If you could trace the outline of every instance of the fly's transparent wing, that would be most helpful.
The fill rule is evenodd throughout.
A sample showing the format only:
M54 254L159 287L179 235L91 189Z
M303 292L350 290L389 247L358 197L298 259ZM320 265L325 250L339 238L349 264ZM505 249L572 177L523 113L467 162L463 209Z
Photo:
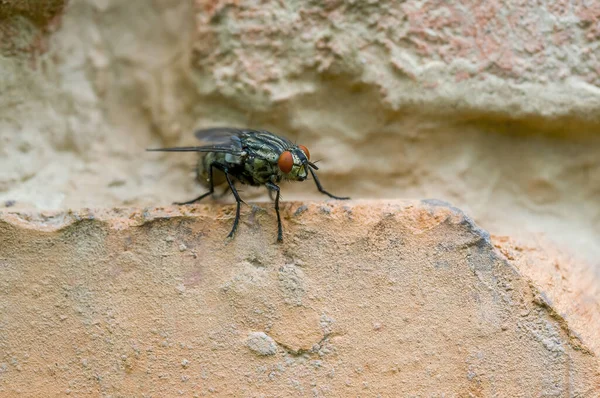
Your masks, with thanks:
M204 146L177 147L165 148L155 148L147 149L147 151L168 152L204 152L225 153L229 153L233 155L239 156L243 155L243 151L241 149L231 145L208 145Z
M241 155L243 151L242 147L241 136L244 130L228 127L215 127L213 128L197 130L194 134L198 140L199 140L203 143L210 144L209 147L213 148L226 149L222 152L227 152L235 156Z
M234 137L239 137L243 130L235 128L225 127L217 127L213 128L197 130L194 134L197 139L205 143L220 144L228 142Z
M243 131L239 129L222 127L216 127L218 128L213 128L195 131L195 135L200 141L206 145L183 147L148 149L148 151L184 152L205 152L228 153L237 156L243 155L242 143L239 136Z

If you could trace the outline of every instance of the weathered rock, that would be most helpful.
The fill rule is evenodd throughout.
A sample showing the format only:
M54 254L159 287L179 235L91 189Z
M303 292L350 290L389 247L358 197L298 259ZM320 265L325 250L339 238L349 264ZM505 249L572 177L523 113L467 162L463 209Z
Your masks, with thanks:
M208 394L248 396L444 395L449 396L594 396L600 394L597 342L590 340L600 328L595 317L583 322L585 311L562 314L532 280L523 276L522 261L510 260L493 247L489 236L459 211L438 201L417 202L284 203L284 244L275 244L275 218L273 211L249 213L246 207L239 232L233 241L226 240L234 207L202 206L38 214L6 211L0 214L0 395L75 394L188 396ZM509 255L514 246L498 240L496 245ZM575 304L593 310L599 301ZM577 291L566 274L563 285Z
M317 94L322 104L328 93L320 92L329 84L339 89L344 84L349 95L325 106L336 107L345 115L352 115L346 107L357 101L356 107L367 104L366 98L375 102L364 111L375 108L380 112L406 109L435 114L482 113L515 119L531 116L552 117L553 123L546 124L551 130L557 128L557 120L567 122L574 116L600 124L600 78L598 58L600 51L600 8L583 2L573 3L562 1L543 4L512 0L479 2L459 0L418 2L333 0L320 2L291 1L270 3L267 8L260 0L241 1L196 1L198 21L195 48L195 62L202 74L201 86L205 91L213 90L248 109L271 109L278 103L293 102L284 108L293 118L295 105ZM359 111L354 118L336 118L333 126L324 120L322 124L347 135L370 124ZM307 115L300 115L299 128Z
M317 2L197 1L45 0L0 2L0 204L24 213L2 213L0 238L0 393L62 394L84 392L120 395L231 392L290 395L297 389L316 395L398 394L402 392L459 395L571 395L596 393L599 318L600 220L600 93L598 89L598 8L586 3L548 2ZM194 127L226 124L271 129L309 146L328 190L353 197L442 197L457 204L493 233L498 255L483 234L452 209L407 203L310 205L286 204L285 244L274 245L274 214L256 211L244 220L236 241L225 243L232 210L212 205L185 209L86 211L40 214L33 210L132 205L152 207L199 195L190 173L194 156L144 154L145 147L193 143ZM323 198L308 183L283 186L284 198ZM531 232L547 234L549 244L532 243ZM247 340L252 332L274 340ZM258 196L247 188L244 199Z
M46 35L55 27L64 11L66 0L38 0L34 2L27 0L0 1L0 56L30 56L41 53L47 49Z
M258 354L263 356L270 355L275 355L277 352L277 345L275 341L269 336L263 332L253 332L249 334L247 341L247 345L249 349Z

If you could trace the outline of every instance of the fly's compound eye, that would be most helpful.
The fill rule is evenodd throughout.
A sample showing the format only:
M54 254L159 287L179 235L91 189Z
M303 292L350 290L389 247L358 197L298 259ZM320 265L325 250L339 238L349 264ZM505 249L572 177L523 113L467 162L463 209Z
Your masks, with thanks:
M281 171L286 174L288 174L292 169L294 164L293 157L290 151L284 151L280 156L278 160L278 166Z
M298 148L303 152L308 160L310 160L310 154L309 149L302 145L298 145Z

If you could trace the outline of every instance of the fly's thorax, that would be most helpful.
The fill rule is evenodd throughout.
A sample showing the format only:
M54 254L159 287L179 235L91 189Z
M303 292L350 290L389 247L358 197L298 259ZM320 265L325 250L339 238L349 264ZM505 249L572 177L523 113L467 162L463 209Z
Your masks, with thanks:
M304 181L308 176L308 149L305 153L301 148L307 148L296 145L287 139L264 131L244 134L241 140L244 149L248 151L249 155L249 159L245 163L245 168L247 173L251 174L262 183L275 180L279 181L283 179L298 181Z
M276 166L280 153L279 147L275 149L269 146L261 147L257 148L257 150L253 151L253 157L255 161L265 162L271 165Z
M244 168L245 174L253 180L253 185L267 183L265 182L280 181L281 179L280 172L276 162L271 161L270 159L258 156L251 156L244 163Z

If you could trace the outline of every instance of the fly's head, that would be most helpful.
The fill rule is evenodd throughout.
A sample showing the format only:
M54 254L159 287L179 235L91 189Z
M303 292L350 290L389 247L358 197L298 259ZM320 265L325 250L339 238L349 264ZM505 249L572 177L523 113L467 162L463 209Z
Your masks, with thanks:
M286 180L303 181L307 179L309 171L309 166L315 169L319 169L314 164L310 162L310 154L307 148L302 145L296 145L281 153L276 164Z

